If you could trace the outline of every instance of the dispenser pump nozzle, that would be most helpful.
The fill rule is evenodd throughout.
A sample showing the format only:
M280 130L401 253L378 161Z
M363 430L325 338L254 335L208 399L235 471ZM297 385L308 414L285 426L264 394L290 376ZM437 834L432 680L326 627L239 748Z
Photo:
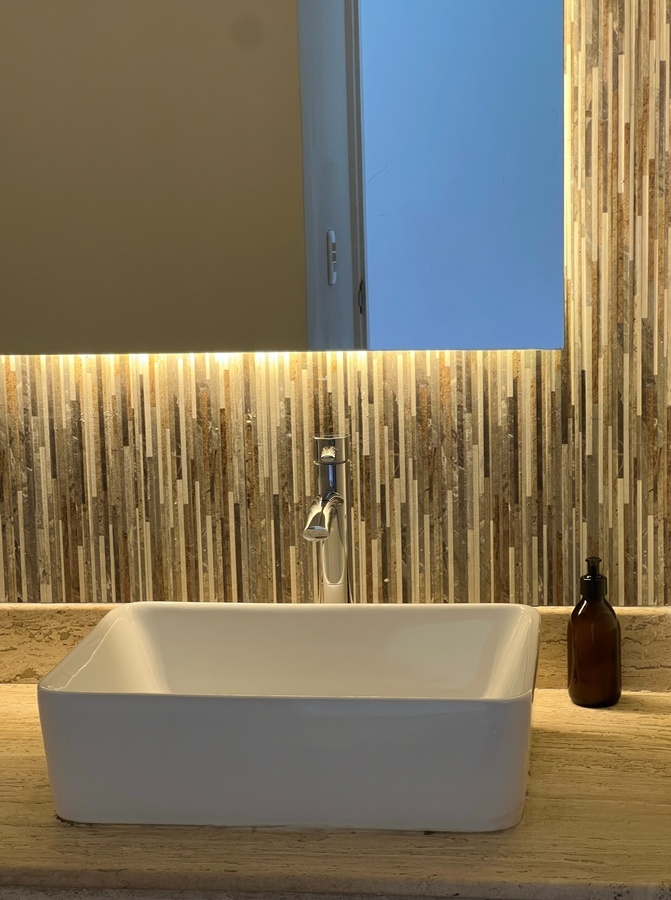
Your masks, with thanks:
M601 561L600 557L588 557L586 561L588 565L588 570L587 575L590 577L595 577L600 575L599 569Z
M586 599L600 599L606 597L607 587L607 578L599 572L601 560L599 557L588 557L586 560L588 569L586 575L581 576L581 594Z

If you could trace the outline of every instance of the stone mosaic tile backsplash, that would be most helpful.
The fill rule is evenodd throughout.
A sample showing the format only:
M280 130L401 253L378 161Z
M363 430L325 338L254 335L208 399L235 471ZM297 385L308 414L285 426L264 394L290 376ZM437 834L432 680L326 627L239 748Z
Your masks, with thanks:
M547 585L560 581L571 539L556 511L555 492L562 473L538 451L543 444L561 446L559 407L561 402L559 354L526 353L504 354L379 353L132 357L59 357L7 359L0 401L8 410L3 471L2 596L21 599L104 601L150 599L306 601L315 598L315 551L300 535L315 486L312 439L318 433L344 432L350 434L355 595L366 600L405 602L526 599L538 603L548 602Z
M311 436L332 431L350 433L355 595L364 602L484 602L573 603L584 556L603 555L612 601L620 605L669 604L671 585L669 315L671 220L670 86L671 0L565 0L566 226L566 343L562 351L263 354L0 358L0 600L11 601L253 600L303 603L315 598L315 550L301 539L302 521L314 491Z

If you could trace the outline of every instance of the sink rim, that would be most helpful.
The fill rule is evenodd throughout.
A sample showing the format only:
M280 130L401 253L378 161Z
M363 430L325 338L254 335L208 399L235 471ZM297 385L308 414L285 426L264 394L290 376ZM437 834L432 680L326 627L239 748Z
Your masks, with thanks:
M149 698L173 703L189 699L217 703L243 701L253 703L266 702L295 704L317 702L330 705L340 702L370 704L405 704L450 705L456 709L481 708L486 704L498 705L515 703L534 694L537 677L540 641L541 617L537 608L524 604L405 604L283 604L256 602L205 604L197 602L163 601L136 601L110 610L79 643L68 652L65 657L40 679L37 686L38 696L88 697L98 702L123 698L124 702L136 703ZM368 694L274 693L237 693L143 690L139 691L119 690L84 690L54 685L52 681L80 655L91 659L90 647L104 638L116 619L155 615L158 608L176 610L208 610L210 614L217 608L222 606L250 611L274 611L270 614L290 611L295 615L311 614L356 615L355 610L385 610L387 615L417 615L440 610L457 610L478 616L496 610L494 616L514 614L529 621L529 627L535 630L534 652L526 663L534 662L534 671L526 689L507 696L477 697L432 697L419 694L401 696Z

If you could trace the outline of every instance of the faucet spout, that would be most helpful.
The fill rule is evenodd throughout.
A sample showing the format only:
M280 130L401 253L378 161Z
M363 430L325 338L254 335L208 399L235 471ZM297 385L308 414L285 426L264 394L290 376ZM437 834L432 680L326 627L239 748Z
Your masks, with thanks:
M348 603L351 599L350 559L348 519L348 466L347 437L316 437L315 442L315 465L318 475L318 487L319 493L310 506L303 531L303 538L319 546L319 602L336 603Z
M333 522L338 510L344 503L343 497L335 492L331 492L325 497L317 496L309 509L306 525L303 530L303 536L307 541L318 542L326 541L331 533Z

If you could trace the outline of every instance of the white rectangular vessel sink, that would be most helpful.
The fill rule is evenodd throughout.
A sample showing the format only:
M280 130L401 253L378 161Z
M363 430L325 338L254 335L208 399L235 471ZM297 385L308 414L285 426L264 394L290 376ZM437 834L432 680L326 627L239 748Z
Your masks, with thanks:
M117 606L38 685L38 701L49 774L57 814L65 820L89 823L132 823L488 831L511 827L522 817L527 783L532 701L541 622L537 610L519 605L328 605L220 604L143 602Z

